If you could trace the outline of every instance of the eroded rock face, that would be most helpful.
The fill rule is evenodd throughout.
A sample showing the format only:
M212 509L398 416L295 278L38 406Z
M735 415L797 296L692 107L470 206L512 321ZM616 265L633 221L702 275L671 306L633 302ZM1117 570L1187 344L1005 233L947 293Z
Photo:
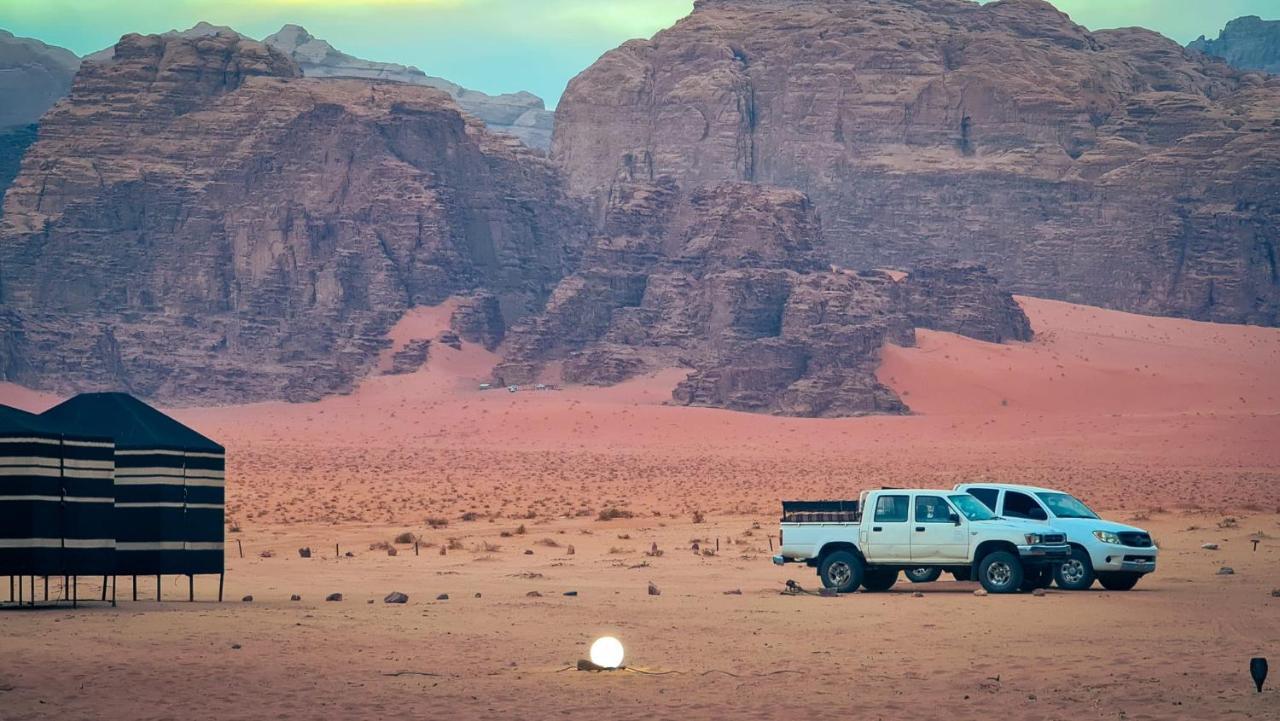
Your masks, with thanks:
M292 59L266 45L224 32L193 38L126 35L116 47L112 63L85 63L67 100L47 115L6 199L0 238L0 361L3 378L57 393L122 388L162 402L203 403L275 398L306 400L349 389L387 345L386 331L408 306L436 304L455 294L487 289L509 319L540 307L554 283L568 271L585 238L580 207L564 198L556 169L514 141L489 134L434 88L353 80L305 79Z
M67 93L80 62L77 56L65 49L47 45L37 40L17 37L0 29L0 215L4 194L16 174L25 151L35 140L37 122L43 114Z
M559 283L543 312L516 325L507 336L506 361L495 370L495 382L521 385L536 382L553 361L561 361L562 381L606 386L659 367L684 366L693 370L673 394L678 403L814 417L906 412L906 406L874 377L884 343L914 344L914 325L958 332L993 341L1030 339L1031 329L1020 308L977 267L932 268L898 282L888 273L832 270L824 260L821 225L809 199L797 191L735 181L683 193L671 177L650 178L643 174L648 164L642 159L628 165L611 186L599 236L583 258L582 269Z
M608 53L571 82L558 108L552 157L564 164L574 192L591 196L603 208L619 168L641 161L685 188L747 180L803 190L821 211L825 238L835 261L850 267L912 268L937 262L976 261L1017 292L1134 311L1228 322L1280 324L1280 79L1241 73L1142 29L1089 32L1042 0L1010 0L982 5L964 0L697 0L693 14L648 41L632 41Z
M1280 74L1280 20L1266 21L1257 16L1246 16L1230 21L1215 40L1201 36L1187 47L1212 56L1222 58L1234 67L1245 70L1257 70L1273 74Z

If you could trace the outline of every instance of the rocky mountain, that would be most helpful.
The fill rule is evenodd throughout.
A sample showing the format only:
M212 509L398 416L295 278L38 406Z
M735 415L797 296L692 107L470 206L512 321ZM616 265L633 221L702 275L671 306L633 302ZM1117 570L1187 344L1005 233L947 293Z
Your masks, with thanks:
M529 146L543 150L549 149L555 115L546 109L542 99L528 92L521 92L494 96L462 87L445 79L427 75L416 67L362 60L336 50L328 42L312 37L302 26L285 25L280 31L264 39L265 43L291 56L307 77L343 77L376 79L430 86L445 90L456 100L462 109L483 121L493 130L513 135Z
M17 171L22 156L35 138L37 121L50 107L67 93L80 62L78 57L64 49L47 45L34 39L18 38L0 29L0 111L0 202Z
M1234 67L1245 70L1258 70L1273 74L1280 74L1280 20L1266 21L1257 16L1246 16L1230 21L1216 39L1211 40L1202 35L1187 47L1225 60Z
M835 271L826 263L820 222L809 198L798 191L736 181L682 192L672 178L648 176L649 160L632 158L608 195L601 231L584 257L580 270L564 279L553 292L544 312L517 324L507 336L506 359L495 371L496 383L523 384L539 381L557 363L561 379L571 383L609 385L656 368L683 366L694 370L675 392L677 402L750 411L816 417L904 412L903 402L875 379L881 348L888 342L911 346L916 326L955 331L994 342L1030 339L1031 327L1018 305L978 267L925 268L898 282L888 273Z
M420 85L305 77L293 59L267 45L227 32L189 37L125 36L107 62L85 62L66 100L47 113L5 201L0 234L0 376L48 392L122 388L162 402L209 403L275 398L305 400L349 389L387 347L386 332L406 308L484 289L493 299L475 303L473 333L491 338L494 312L510 320L540 307L557 281L571 270L587 236L580 206L566 199L555 167L513 139L489 133L441 91Z
M982 5L962 0L697 0L692 14L650 40L631 41L608 53L572 81L558 107L552 158L564 166L573 192L593 198L597 218L607 212L614 179L627 158L651 158L655 177L669 176L682 188L746 181L800 190L814 199L833 259L846 267L907 269L938 262L977 261L1018 292L1135 311L1229 322L1280 323L1280 79L1240 72L1142 29L1090 32L1042 0L1007 0Z

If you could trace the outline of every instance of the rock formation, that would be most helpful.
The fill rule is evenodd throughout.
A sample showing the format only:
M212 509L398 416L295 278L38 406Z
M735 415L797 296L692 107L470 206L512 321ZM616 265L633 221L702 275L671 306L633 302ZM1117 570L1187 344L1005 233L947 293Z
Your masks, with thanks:
M449 93L463 110L482 120L490 129L515 136L527 145L544 151L549 149L555 115L546 109L542 99L528 92L509 93L495 96L462 87L445 79L428 75L415 67L359 59L336 50L328 42L312 37L302 26L285 25L280 31L264 39L265 43L291 56L307 77L339 77L376 79L436 87Z
M164 402L202 403L274 398L305 400L349 389L387 345L386 331L405 309L486 288L508 320L540 307L555 282L571 269L586 236L580 207L564 197L556 168L512 139L490 134L438 89L402 84L304 78L292 59L265 45L226 32L192 38L127 35L113 50L113 61L84 63L67 100L48 113L6 197L0 235L0 376L49 392L121 388Z
M47 45L37 40L17 37L0 29L0 146L0 209L5 192L17 172L24 152L35 141L37 120L55 103L67 93L80 62L78 57L64 49Z
M1211 40L1202 35L1187 47L1212 56L1222 58L1231 65L1242 70L1257 70L1280 75L1280 20L1266 21L1257 16L1246 16L1230 21L1216 39Z
M601 214L620 164L641 158L685 188L746 180L801 190L815 201L834 260L847 267L907 269L938 262L971 261L985 265L1006 286L1022 293L1154 314L1171 314L1216 321L1280 325L1280 79L1239 72L1142 29L1089 32L1042 0L1008 0L981 5L964 0L697 0L693 14L648 41L631 41L608 53L571 82L558 109L552 157L564 165L574 193L593 197Z
M505 362L494 371L497 384L528 384L540 379L553 361L559 361L562 381L606 386L659 367L684 366L693 371L674 393L680 403L801 416L840 416L906 411L904 404L874 377L884 343L911 344L915 325L959 332L994 341L1029 339L1032 331L1021 309L976 268L932 268L898 282L886 272L833 271L824 261L820 223L808 198L796 191L734 181L683 193L671 178L637 178L633 172L648 162L633 163L611 187L599 235L584 256L581 269L558 284L543 312L516 325L508 335Z

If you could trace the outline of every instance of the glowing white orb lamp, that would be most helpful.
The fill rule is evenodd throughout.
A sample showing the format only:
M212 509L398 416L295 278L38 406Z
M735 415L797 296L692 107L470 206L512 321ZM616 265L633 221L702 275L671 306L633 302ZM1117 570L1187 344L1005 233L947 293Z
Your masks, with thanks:
M606 636L595 640L590 649L590 659L593 664L604 669L617 669L622 667L624 656L624 649L622 644L617 638Z

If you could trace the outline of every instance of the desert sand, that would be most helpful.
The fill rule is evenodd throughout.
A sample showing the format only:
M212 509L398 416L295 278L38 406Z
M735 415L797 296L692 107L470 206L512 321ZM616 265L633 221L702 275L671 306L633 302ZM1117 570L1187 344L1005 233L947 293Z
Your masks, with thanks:
M0 719L343 718L797 718L839 715L861 718L1160 719L1276 718L1277 690L1255 694L1246 672L1250 656L1280 653L1280 469L1280 330L1144 317L1023 297L1038 335L1031 343L998 346L921 330L917 348L886 348L881 377L917 411L914 416L827 420L777 418L667 405L679 368L608 389L478 390L496 357L472 345L457 351L438 345L418 374L369 378L354 394L305 405L269 404L173 412L228 447L227 603L213 605L217 579L197 579L198 604L185 604L186 579L166 578L160 605L153 579L142 579L133 603L129 579L119 579L120 606L0 613ZM945 486L974 478L1041 483L1069 489L1111 517L1150 528L1162 547L1161 568L1134 590L977 598L975 584L946 582L836 598L779 595L787 578L816 588L812 570L768 563L780 498L848 497L880 485ZM569 670L594 636L618 634L637 670L597 675ZM446 307L413 312L393 334L397 344L445 326ZM7 385L0 401L39 411L59 400ZM80 597L98 596L101 580L83 580ZM405 606L382 603L391 590L409 594ZM419 546L390 543L402 532L420 538ZM612 508L632 517L597 520Z

